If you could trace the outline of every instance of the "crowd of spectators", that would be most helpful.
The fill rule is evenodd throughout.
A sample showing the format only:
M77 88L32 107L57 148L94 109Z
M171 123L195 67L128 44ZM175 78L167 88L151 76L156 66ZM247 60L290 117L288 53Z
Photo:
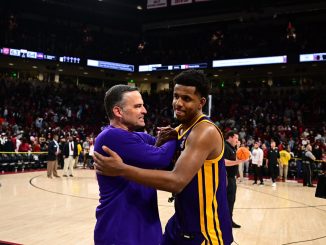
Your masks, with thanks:
M37 151L46 150L46 141L51 138L51 134L55 131L64 138L69 134L73 134L83 142L88 137L94 138L107 123L103 106L103 99L105 92L108 88L93 87L86 90L75 85L69 85L61 83L50 83L38 81L32 81L2 76L0 90L0 118L1 150L16 151ZM325 107L325 86L321 85L316 87L301 87L297 86L287 87L241 88L214 88L212 92L213 104L211 116L214 122L221 127L224 132L233 129L238 131L241 140L245 141L250 148L256 139L268 144L272 140L276 141L278 145L289 145L296 156L300 156L300 152L303 146L310 142L313 146L317 146L320 150L316 157L320 160L325 149L326 126ZM154 93L143 92L144 102L148 111L146 118L146 131L154 136L156 127L174 125L173 112L171 105L172 91L167 90ZM8 149L4 149L4 137L9 140L13 138L14 143L18 137L19 143ZM37 138L39 144L34 145Z
M247 140L247 145L252 146L254 140L259 140L263 143L267 143L273 140L279 144L290 145L292 152L299 156L301 147L309 142L325 148L326 119L325 114L325 99L322 97L325 92L325 86L319 87L296 87L263 88L247 89L238 90L232 89L219 90L217 95L213 97L214 112L213 117L226 131L230 129L237 129L241 140Z
M65 85L53 83L45 83L37 81L30 81L2 76L0 79L0 127L1 135L9 139L13 138L15 143L17 138L22 141L22 145L17 144L13 146L16 151L36 150L34 148L28 147L25 143L32 145L35 138L39 140L40 145L37 150L45 150L47 140L52 137L52 133L55 131L63 136L69 133L77 135L83 140L88 136L93 136L94 133L99 132L101 123L103 124L103 114L102 110L97 108L102 108L102 98L104 92L97 89L84 90L73 85ZM3 149L11 151L13 149Z

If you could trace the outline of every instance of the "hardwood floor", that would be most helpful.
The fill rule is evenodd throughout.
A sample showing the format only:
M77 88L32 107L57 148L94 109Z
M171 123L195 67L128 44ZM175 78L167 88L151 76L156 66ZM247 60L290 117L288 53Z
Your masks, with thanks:
M98 188L94 172L90 170L75 170L75 178L64 178L48 179L45 172L36 172L4 175L0 175L0 240L28 245L86 245L93 244L93 232L95 221L95 209L98 204ZM246 180L238 184L237 197L234 212L234 221L243 227L233 230L235 245L284 245L291 244L314 245L326 245L326 199L314 198L315 188L304 187L297 183L277 183L277 187L272 187L268 179L263 186L253 186L251 181ZM165 192L159 192L159 209L163 227L174 212L173 205L167 201L170 194Z

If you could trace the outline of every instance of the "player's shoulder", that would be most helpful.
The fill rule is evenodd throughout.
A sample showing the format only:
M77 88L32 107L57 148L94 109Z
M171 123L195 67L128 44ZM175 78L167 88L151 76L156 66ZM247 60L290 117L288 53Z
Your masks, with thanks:
M108 126L101 131L96 138L96 142L100 142L109 140L112 141L119 140L117 139L121 138L125 137L128 132L129 131L124 130L120 128L116 128Z
M204 120L202 121L201 121L194 126L194 129L199 130L205 131L209 132L215 130L213 131L217 131L217 126L212 122L208 120Z
M192 133L191 133L193 137L202 136L212 139L216 139L220 138L223 140L222 134L221 132L213 122L207 121L206 120L199 123L193 128Z

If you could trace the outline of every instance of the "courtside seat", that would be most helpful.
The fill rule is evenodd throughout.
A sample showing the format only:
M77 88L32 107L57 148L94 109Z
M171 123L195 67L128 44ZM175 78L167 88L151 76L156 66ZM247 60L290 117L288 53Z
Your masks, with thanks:
M10 161L8 164L8 171L16 171L17 172L16 162L14 162Z
M297 170L296 161L293 159L292 158L289 162L288 169L288 177L291 178L296 179L297 175Z
M42 168L46 168L47 164L47 155L45 154L41 154L37 157L39 158L40 166Z
M7 159L8 159L6 155L4 154L0 154L0 169L1 173L3 173L7 171L8 171L8 163Z

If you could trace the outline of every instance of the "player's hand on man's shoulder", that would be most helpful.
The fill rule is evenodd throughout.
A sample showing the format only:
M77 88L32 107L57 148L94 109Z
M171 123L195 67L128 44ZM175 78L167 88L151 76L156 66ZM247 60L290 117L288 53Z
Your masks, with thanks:
M95 169L98 174L109 176L119 176L122 174L123 166L125 165L122 160L118 154L107 147L102 145L102 149L110 156L105 156L95 151L93 156Z
M158 147L162 145L168 141L171 140L177 139L177 131L169 126L167 127L158 127L158 134L157 139L155 145L156 146Z

